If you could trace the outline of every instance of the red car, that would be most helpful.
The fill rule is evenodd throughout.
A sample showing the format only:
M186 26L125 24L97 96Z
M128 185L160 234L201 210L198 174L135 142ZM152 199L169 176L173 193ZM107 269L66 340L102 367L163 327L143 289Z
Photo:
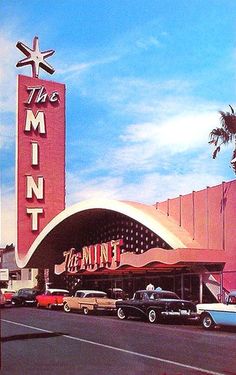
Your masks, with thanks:
M17 292L14 290L7 289L5 288L1 288L2 295L4 296L5 302L6 303L11 303L12 296Z
M63 307L63 298L69 296L69 292L68 290L60 289L47 289L44 294L39 295L36 297L37 303L37 308L41 308L42 307L50 309L58 307Z

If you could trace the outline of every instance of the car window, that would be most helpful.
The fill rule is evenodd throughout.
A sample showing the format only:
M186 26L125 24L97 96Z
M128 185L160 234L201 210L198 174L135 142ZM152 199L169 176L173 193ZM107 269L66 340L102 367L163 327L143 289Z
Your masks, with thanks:
M85 293L83 292L76 292L75 296L78 297L84 297Z
M140 300L140 292L137 292L135 293L133 298L137 300Z
M149 296L147 293L143 293L142 298L142 300L149 300L150 297Z
M94 293L94 295L92 296L102 298L107 298L107 295L106 294L98 293Z
M236 296L230 296L228 300L228 303L231 304L236 304Z

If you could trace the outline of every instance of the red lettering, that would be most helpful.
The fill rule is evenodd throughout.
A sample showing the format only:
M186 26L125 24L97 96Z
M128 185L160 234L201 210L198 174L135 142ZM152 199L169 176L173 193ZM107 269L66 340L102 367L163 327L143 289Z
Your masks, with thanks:
M117 265L120 261L120 255L121 249L120 249L123 244L122 238L117 240L113 240L106 243L85 246L82 248L82 252L76 252L75 248L71 248L69 251L65 251L63 254L65 258L65 270L70 273L74 273L79 272L79 270L85 269L88 267L96 269L100 267L105 267L109 268L112 263L113 258Z

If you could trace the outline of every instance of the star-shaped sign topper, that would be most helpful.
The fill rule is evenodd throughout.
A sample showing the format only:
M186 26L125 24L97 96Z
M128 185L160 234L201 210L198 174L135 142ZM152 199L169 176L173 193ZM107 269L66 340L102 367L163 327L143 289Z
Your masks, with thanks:
M27 57L19 61L16 65L16 67L21 67L27 65L31 65L32 67L32 76L38 78L39 74L39 69L41 68L48 72L49 74L53 74L55 70L54 69L54 68L45 61L46 58L54 54L55 50L50 50L42 52L40 52L39 48L39 44L38 37L34 37L33 42L33 49L32 49L25 45L21 42L17 42L16 47L27 56Z

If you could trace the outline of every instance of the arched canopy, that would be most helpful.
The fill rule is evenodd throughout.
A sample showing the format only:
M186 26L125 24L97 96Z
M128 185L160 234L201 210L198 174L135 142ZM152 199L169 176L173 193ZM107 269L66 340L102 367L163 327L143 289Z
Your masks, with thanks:
M47 267L54 264L60 260L64 251L74 246L74 242L78 237L78 233L83 233L87 231L88 225L93 228L104 216L109 222L109 217L114 213L119 214L132 219L141 224L163 239L172 249L185 248L200 248L199 244L194 241L187 232L171 219L153 206L150 206L134 202L100 199L83 201L67 208L60 213L52 220L47 225L40 233L29 249L27 254L24 258L20 258L16 249L16 259L19 267Z

